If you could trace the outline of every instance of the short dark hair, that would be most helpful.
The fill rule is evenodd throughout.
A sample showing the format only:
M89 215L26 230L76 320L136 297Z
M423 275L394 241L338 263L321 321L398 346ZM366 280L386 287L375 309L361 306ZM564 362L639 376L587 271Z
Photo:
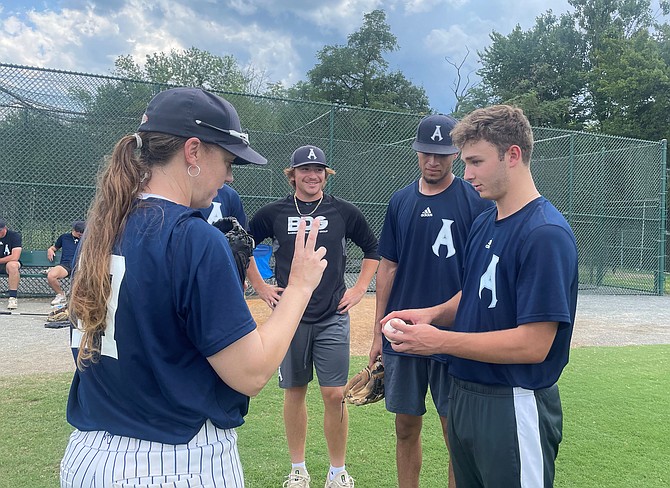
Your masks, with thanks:
M85 229L85 221L78 220L73 222L72 225L73 230L79 233L83 233Z

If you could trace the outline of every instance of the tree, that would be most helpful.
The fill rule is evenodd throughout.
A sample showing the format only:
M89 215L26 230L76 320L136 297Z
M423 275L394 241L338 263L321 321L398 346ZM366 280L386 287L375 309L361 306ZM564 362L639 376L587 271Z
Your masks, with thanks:
M413 84L399 71L389 72L384 54L398 50L397 38L391 33L384 10L375 10L364 15L364 21L361 28L348 36L347 45L326 45L317 53L318 63L307 73L309 81L301 82L287 90L290 96L297 98L358 106L370 108L418 112L429 112L429 103L424 89Z
M575 12L555 16L550 10L539 16L531 29L524 31L518 26L507 36L494 32L490 35L492 44L479 53L483 67L477 72L482 78L481 85L468 92L463 99L461 113L491 103L514 103L524 108L534 126L604 131L614 134L647 139L667 137L670 108L670 26L660 20L670 12L670 1L661 0L653 11L650 0L568 0Z
M144 66L140 66L131 55L119 56L115 61L114 75L121 77L152 82L185 86L201 87L208 90L219 91L229 91L253 94L260 94L266 81L267 76L265 71L256 69L252 67L242 68L232 55L217 56L206 51L193 47L182 51L172 49L169 53L159 52L147 55Z
M470 89L476 87L477 83L473 83L471 77L474 72L474 70L464 73L464 66L470 54L470 50L466 45L466 53L458 64L445 55L446 62L455 69L456 75L451 88L456 100L456 103L451 113L457 113L461 110L461 106L466 99Z
M583 109L582 100L584 82L587 71L583 36L576 30L573 17L566 13L557 18L550 10L537 18L534 27L525 32L517 25L507 37L494 31L490 36L492 44L479 53L483 66L478 73L482 78L482 87L476 94L483 102L515 103L524 109L533 125L580 129ZM488 95L482 99L482 94Z

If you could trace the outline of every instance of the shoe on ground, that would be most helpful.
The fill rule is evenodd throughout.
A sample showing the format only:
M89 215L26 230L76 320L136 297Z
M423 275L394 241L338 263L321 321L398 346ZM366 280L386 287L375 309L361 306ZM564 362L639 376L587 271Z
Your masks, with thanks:
M44 327L49 329L53 329L66 328L70 327L70 322L66 320L67 321L48 322L44 324Z
M17 298L13 297L9 297L8 302L7 309L13 310L18 308L18 302Z
M66 302L66 298L65 294L57 294L53 300L51 301L51 305L53 306L65 303Z
M306 469L298 467L293 470L287 477L283 484L283 488L310 488L310 477Z
M354 480L345 470L339 473L331 480L327 480L325 484L325 488L354 488Z

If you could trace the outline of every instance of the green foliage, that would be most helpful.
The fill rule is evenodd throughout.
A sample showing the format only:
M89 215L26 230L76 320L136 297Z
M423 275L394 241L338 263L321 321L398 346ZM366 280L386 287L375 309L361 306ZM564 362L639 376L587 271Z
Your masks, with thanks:
M264 78L264 73L253 68L243 69L233 55L218 56L206 51L192 47L185 50L178 50L172 49L169 53L158 52L147 55L143 67L138 64L131 55L119 56L115 62L115 76L158 83L185 86L201 87L208 90L219 91L228 91L257 94Z
M563 440L559 453L555 486L559 488L628 487L662 488L670 483L669 446L670 425L667 421L667 394L670 389L670 345L655 346L580 348L571 350L571 359L559 382L564 414ZM65 406L71 373L57 375L0 377L0 488L27 486L34 488L49 488L57 485L59 464L72 428L65 422ZM252 402L246 422L239 430L239 445L247 486L253 488L278 487L288 472L289 461L282 421L282 394L274 378ZM363 407L349 407L350 424L347 465L359 486L396 486L395 436L392 417L381 402ZM446 480L446 462L448 458L436 412L429 398L422 436L423 450L422 486L436 486ZM313 383L308 390L309 428L307 442L307 460L315 487L322 483L328 466L327 451L322 431L323 408L317 386ZM349 372L358 371L368 360L362 357L354 357Z
M590 130L643 139L657 140L668 137L670 121L670 26L661 19L670 13L670 2L662 0L653 8L650 0L569 0L574 12L555 16L550 10L539 16L531 29L524 31L518 26L506 36L496 32L491 33L491 44L480 53L483 66L478 73L483 77L481 87L468 94L459 114L466 113L477 107L499 102L516 104L526 111L533 126Z
M398 47L396 36L391 33L384 10L375 10L364 15L364 22L361 28L348 36L347 45L326 45L317 53L318 62L308 73L308 81L299 83L287 90L288 95L293 98L304 99L380 109L424 113L429 112L429 102L423 88L415 86L399 71L389 73L385 53L396 51Z
M533 126L548 126L558 128L581 129L580 114L583 109L580 102L585 80L584 40L574 25L574 19L565 13L559 18L549 11L537 18L535 26L525 33L518 25L507 37L494 31L491 35L492 44L480 54L483 66L479 73L482 77L482 92L491 94L496 101L518 105L523 108Z

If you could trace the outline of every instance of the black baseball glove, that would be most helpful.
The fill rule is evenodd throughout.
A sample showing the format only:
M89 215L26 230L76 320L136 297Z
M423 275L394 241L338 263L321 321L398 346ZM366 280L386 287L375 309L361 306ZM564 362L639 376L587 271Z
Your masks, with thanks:
M238 271L239 276L242 284L244 284L247 270L255 245L254 239L239 223L235 217L225 217L213 223L213 226L223 232L227 239L233 254Z
M345 387L343 401L344 402L355 405L364 405L376 402L384 398L384 369L380 356L376 360L373 364L372 369L368 366L351 378Z

